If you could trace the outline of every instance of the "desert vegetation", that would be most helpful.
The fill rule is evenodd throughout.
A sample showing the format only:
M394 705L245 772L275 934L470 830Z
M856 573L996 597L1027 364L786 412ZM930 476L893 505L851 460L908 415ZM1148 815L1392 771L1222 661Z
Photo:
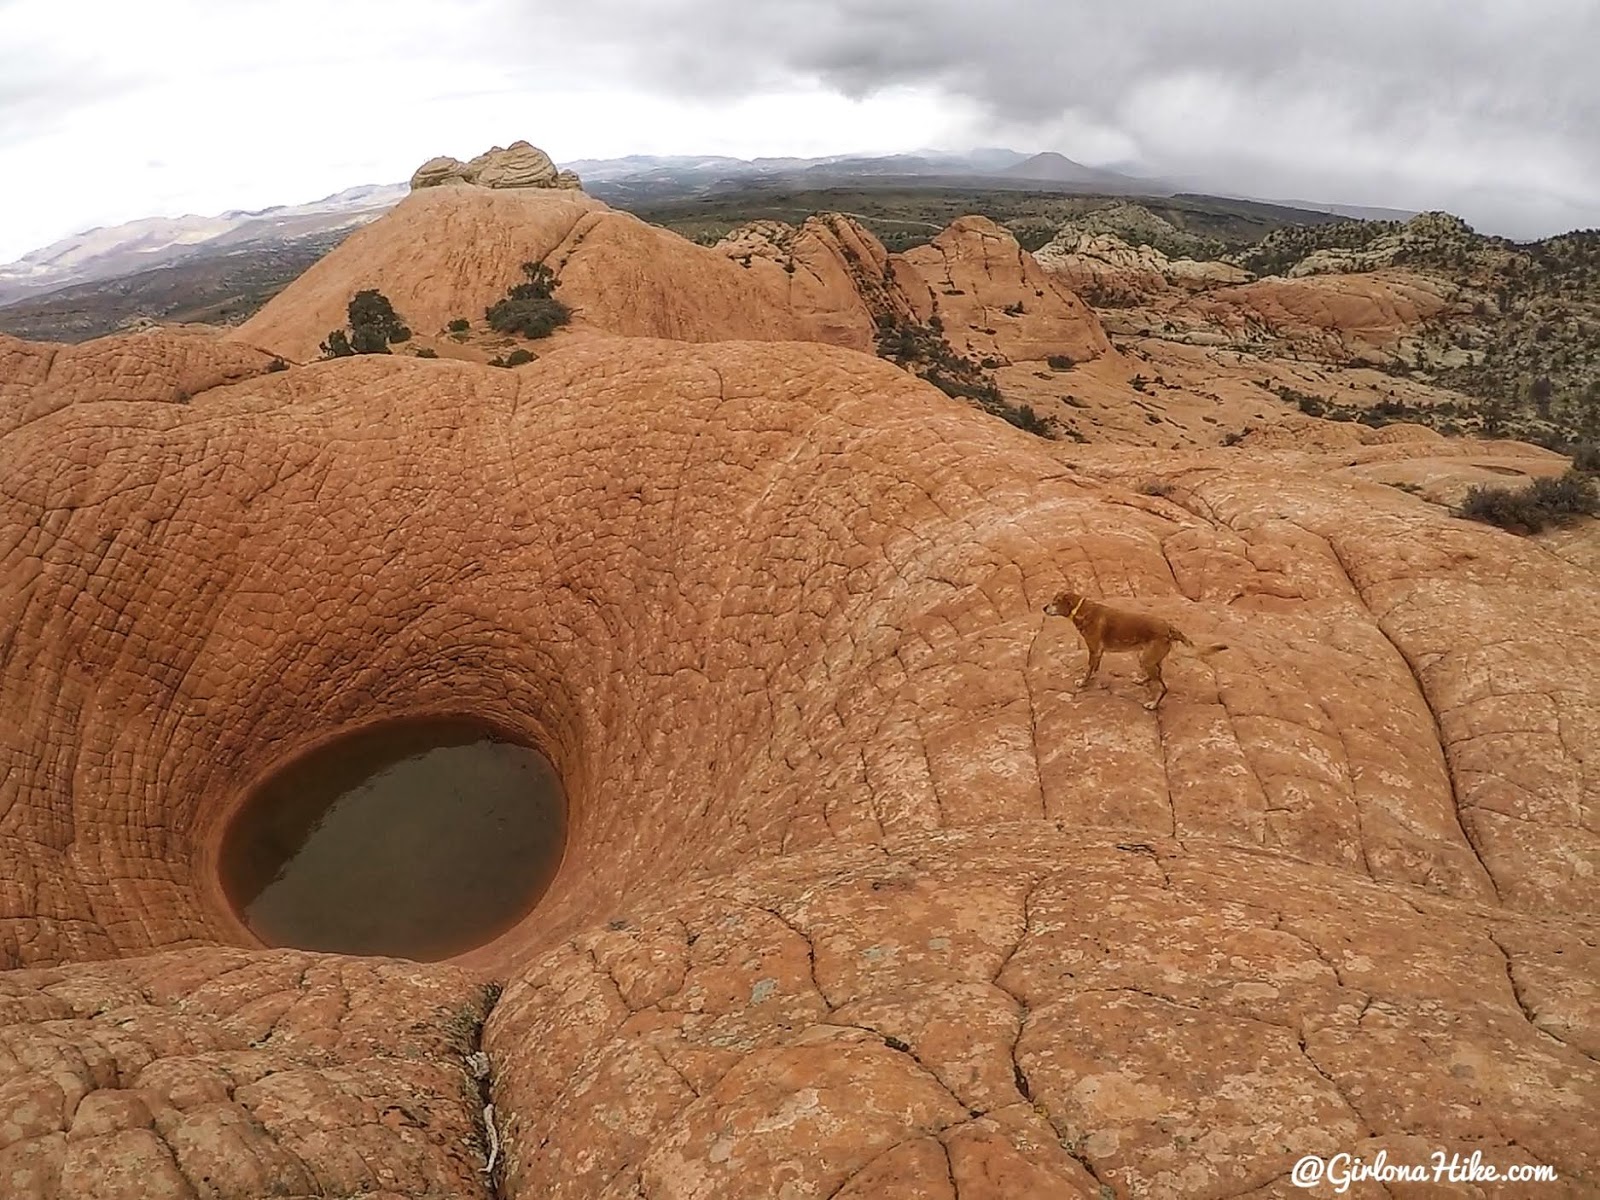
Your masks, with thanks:
M1380 237L1398 233L1404 226L1398 221L1344 220L1322 225L1287 225L1274 230L1249 247L1231 256L1231 262L1257 275L1283 275L1314 252L1327 249L1360 250L1368 248Z
M375 289L363 289L354 295L347 306L348 335L343 328L332 330L320 347L324 358L335 358L363 354L388 354L390 343L401 343L411 339L411 331L399 318L387 297Z
M1011 403L1004 397L986 366L956 352L945 336L937 313L927 325L898 319L886 313L878 318L877 354L922 378L953 398L961 399L1030 433L1047 438L1056 437L1057 422L1052 418L1040 416L1031 405Z
M925 244L954 219L971 214L984 215L1006 227L1026 250L1035 250L1050 240L1064 223L1124 203L1121 197L1003 188L922 186L801 189L753 185L692 199L607 198L616 205L702 244L712 245L738 226L765 218L798 225L814 214L849 212L893 253ZM1139 205L1173 232L1166 236L1148 233L1143 237L1165 253L1193 257L1199 247L1219 253L1250 246L1271 231L1297 222L1338 223L1339 217L1256 202L1195 195L1139 198Z
M1558 477L1537 479L1522 488L1513 488L1479 485L1469 490L1460 508L1460 515L1499 526L1515 533L1537 533L1549 526L1600 513L1600 491L1591 475L1573 468Z
M504 356L496 356L490 359L488 365L495 367L511 368L519 366L536 360L537 356L524 348L516 348Z
M558 282L553 271L543 263L526 262L521 265L526 281L510 286L505 298L486 308L485 317L491 328L499 332L534 339L545 337L570 320L571 312L568 306L554 298L553 291Z
M1525 244L1479 234L1456 216L1430 212L1407 222L1355 221L1278 228L1253 246L1228 256L1228 261L1259 274L1284 274L1319 252L1333 252L1328 269L1362 271L1391 266L1430 275L1445 283L1451 305L1421 328L1418 340L1382 368L1394 374L1457 391L1476 402L1455 414L1438 407L1413 411L1407 417L1449 432L1471 427L1487 435L1513 437L1563 451L1600 438L1600 231L1584 230ZM1087 299L1108 308L1115 298ZM1332 409L1324 415L1337 420L1343 415Z

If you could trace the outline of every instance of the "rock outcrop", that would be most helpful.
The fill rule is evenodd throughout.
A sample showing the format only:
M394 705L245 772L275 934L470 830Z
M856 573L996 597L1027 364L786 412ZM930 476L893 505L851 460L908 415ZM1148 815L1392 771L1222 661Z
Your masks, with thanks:
M1093 1197L1289 1196L1288 1169L1310 1152L1426 1163L1435 1151L1558 1170L1539 1196L1591 1195L1600 1180L1595 799L1600 793L1600 626L1591 571L1380 484L1338 479L1305 451L1161 453L1049 444L961 406L883 361L819 344L622 339L591 330L516 371L371 356L217 381L182 404L136 381L164 378L165 342L135 337L85 380L49 366L65 352L10 344L0 365L0 966L0 1127L0 1183L18 1197L565 1196ZM342 727L439 710L478 715L548 751L574 811L566 859L548 897L517 929L450 966L252 948L211 877L229 808L271 764ZM1231 651L1169 662L1167 703L1148 714L1130 664L1110 656L1096 686L1073 690L1084 655L1071 629L1039 609L1063 585L1144 607ZM909 260L963 294L940 310L1005 307L983 272L1016 251L978 225ZM1040 279L1011 348L1078 311ZM519 226L498 252L513 261L548 236ZM1367 449L1436 455L1427 439ZM610 220L573 194L573 222Z
M1319 248L1298 261L1285 272L1291 277L1368 272L1400 265L1409 260L1426 260L1442 254L1465 253L1474 239L1473 230L1460 218L1444 212L1427 212L1419 215L1358 247L1342 248Z
M1017 242L1010 232L987 218L972 216L958 219L926 245L913 248L898 256L922 279L927 291L916 299L918 314L924 321L938 314L952 347L976 360L989 358L1042 361L1054 353L1085 362L1108 352L1111 346L1095 315L1069 287L1043 269Z
M1040 265L1062 279L1072 290L1101 302L1127 303L1175 288L1196 291L1248 282L1251 277L1246 271L1226 263L1183 258L1170 259L1159 250L1146 245L1133 246L1112 234L1063 231L1034 254Z
M1152 212L1141 204L1126 200L1109 203L1068 219L1058 228L1057 239L1069 243L1083 237L1110 236L1131 247L1147 247L1168 258L1208 261L1220 258L1225 250L1224 243L1216 239L1188 232Z
M1329 357L1356 356L1385 361L1428 321L1448 309L1450 298L1432 278L1402 272L1264 279L1208 293L1192 302L1191 309L1210 325L1244 335L1254 328L1294 346Z
M545 152L520 139L507 148L494 147L465 163L447 156L439 156L429 160L416 170L409 182L412 190L455 184L467 184L496 189L534 188L581 189L581 181L572 171L560 171Z
M480 322L485 309L522 278L522 263L543 262L559 278L558 297L573 309L572 330L700 342L740 339L818 342L871 352L882 318L926 320L938 314L955 349L976 358L1039 359L1061 352L1086 361L1110 349L1096 317L1070 289L1041 269L1007 231L979 217L957 221L928 247L893 256L860 224L837 214L816 215L797 228L778 222L760 222L736 231L716 247L701 246L575 191L432 188L414 193L383 218L351 236L228 337L302 361L315 357L329 330L343 325L350 296L367 287L380 289L413 331L437 331L459 317Z
M432 332L461 317L481 324L485 310L522 279L523 262L545 262L558 272L560 298L574 310L574 325L580 329L697 341L736 337L791 341L807 337L800 317L771 290L771 276L784 274L774 263L770 273L746 270L723 254L609 208L579 191L532 189L508 190L446 187L416 191L381 220L351 236L229 336L301 361L315 357L329 330L343 325L350 296L365 288L378 288L413 331ZM869 326L863 314L856 340L864 346Z

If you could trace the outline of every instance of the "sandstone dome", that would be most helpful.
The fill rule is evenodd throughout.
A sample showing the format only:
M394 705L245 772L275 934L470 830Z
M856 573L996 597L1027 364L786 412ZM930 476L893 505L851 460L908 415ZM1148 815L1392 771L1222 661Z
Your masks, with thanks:
M928 247L893 256L862 226L836 213L813 217L798 227L765 221L737 231L715 247L701 246L574 190L433 187L414 192L382 218L357 231L228 336L299 361L315 358L330 330L342 326L351 295L370 287L382 291L413 331L440 332L453 320L481 321L485 309L522 278L522 263L544 263L559 279L558 297L574 310L574 329L697 342L737 339L816 341L871 352L881 318L925 320L939 313L959 352L1037 359L1056 349L1087 361L1110 350L1096 317L1076 295L1044 272L1008 232L978 217L956 222Z
M1109 358L1099 323L982 220L961 221L931 247L892 257L841 222L748 230L721 248L693 247L569 189L425 188L339 248L229 339L150 332L71 348L0 340L0 1191L23 1196L742 1197L1287 1196L1296 1158L1342 1151L1420 1163L1435 1151L1558 1168L1543 1196L1593 1193L1600 1092L1594 800L1600 793L1600 624L1592 570L1329 466L1441 454L1432 441L1172 453L1043 442L963 405L861 350L876 312L942 313L971 350L1022 357L1067 344ZM572 802L566 857L544 901L513 930L450 963L262 948L230 912L214 876L218 837L255 779L331 732L436 711L473 714L515 731L554 761ZM419 328L484 304L526 258L553 262L584 327L517 370L375 355L278 369L272 355L308 358L357 286L380 286ZM1040 608L1064 586L1142 606L1232 650L1169 664L1170 697L1154 714L1122 662L1079 692L1080 643Z

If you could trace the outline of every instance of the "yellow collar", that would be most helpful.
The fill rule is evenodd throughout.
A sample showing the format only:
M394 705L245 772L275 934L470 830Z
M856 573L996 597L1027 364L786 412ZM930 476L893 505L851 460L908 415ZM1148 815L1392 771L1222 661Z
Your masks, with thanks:
M1081 597L1068 614L1068 619L1074 619L1085 602L1086 597Z

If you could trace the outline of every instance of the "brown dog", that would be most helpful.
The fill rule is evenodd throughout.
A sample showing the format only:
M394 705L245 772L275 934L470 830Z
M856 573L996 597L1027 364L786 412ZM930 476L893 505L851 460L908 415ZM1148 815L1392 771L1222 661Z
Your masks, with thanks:
M1140 663L1145 673L1144 682L1157 684L1160 690L1144 707L1153 711L1168 691L1160 668L1173 643L1180 643L1205 656L1228 648L1221 642L1198 647L1178 628L1163 619L1116 609L1069 591L1062 591L1044 609L1045 614L1070 618L1085 642L1089 655L1088 667L1078 687L1087 686L1097 671L1104 651L1140 650Z

